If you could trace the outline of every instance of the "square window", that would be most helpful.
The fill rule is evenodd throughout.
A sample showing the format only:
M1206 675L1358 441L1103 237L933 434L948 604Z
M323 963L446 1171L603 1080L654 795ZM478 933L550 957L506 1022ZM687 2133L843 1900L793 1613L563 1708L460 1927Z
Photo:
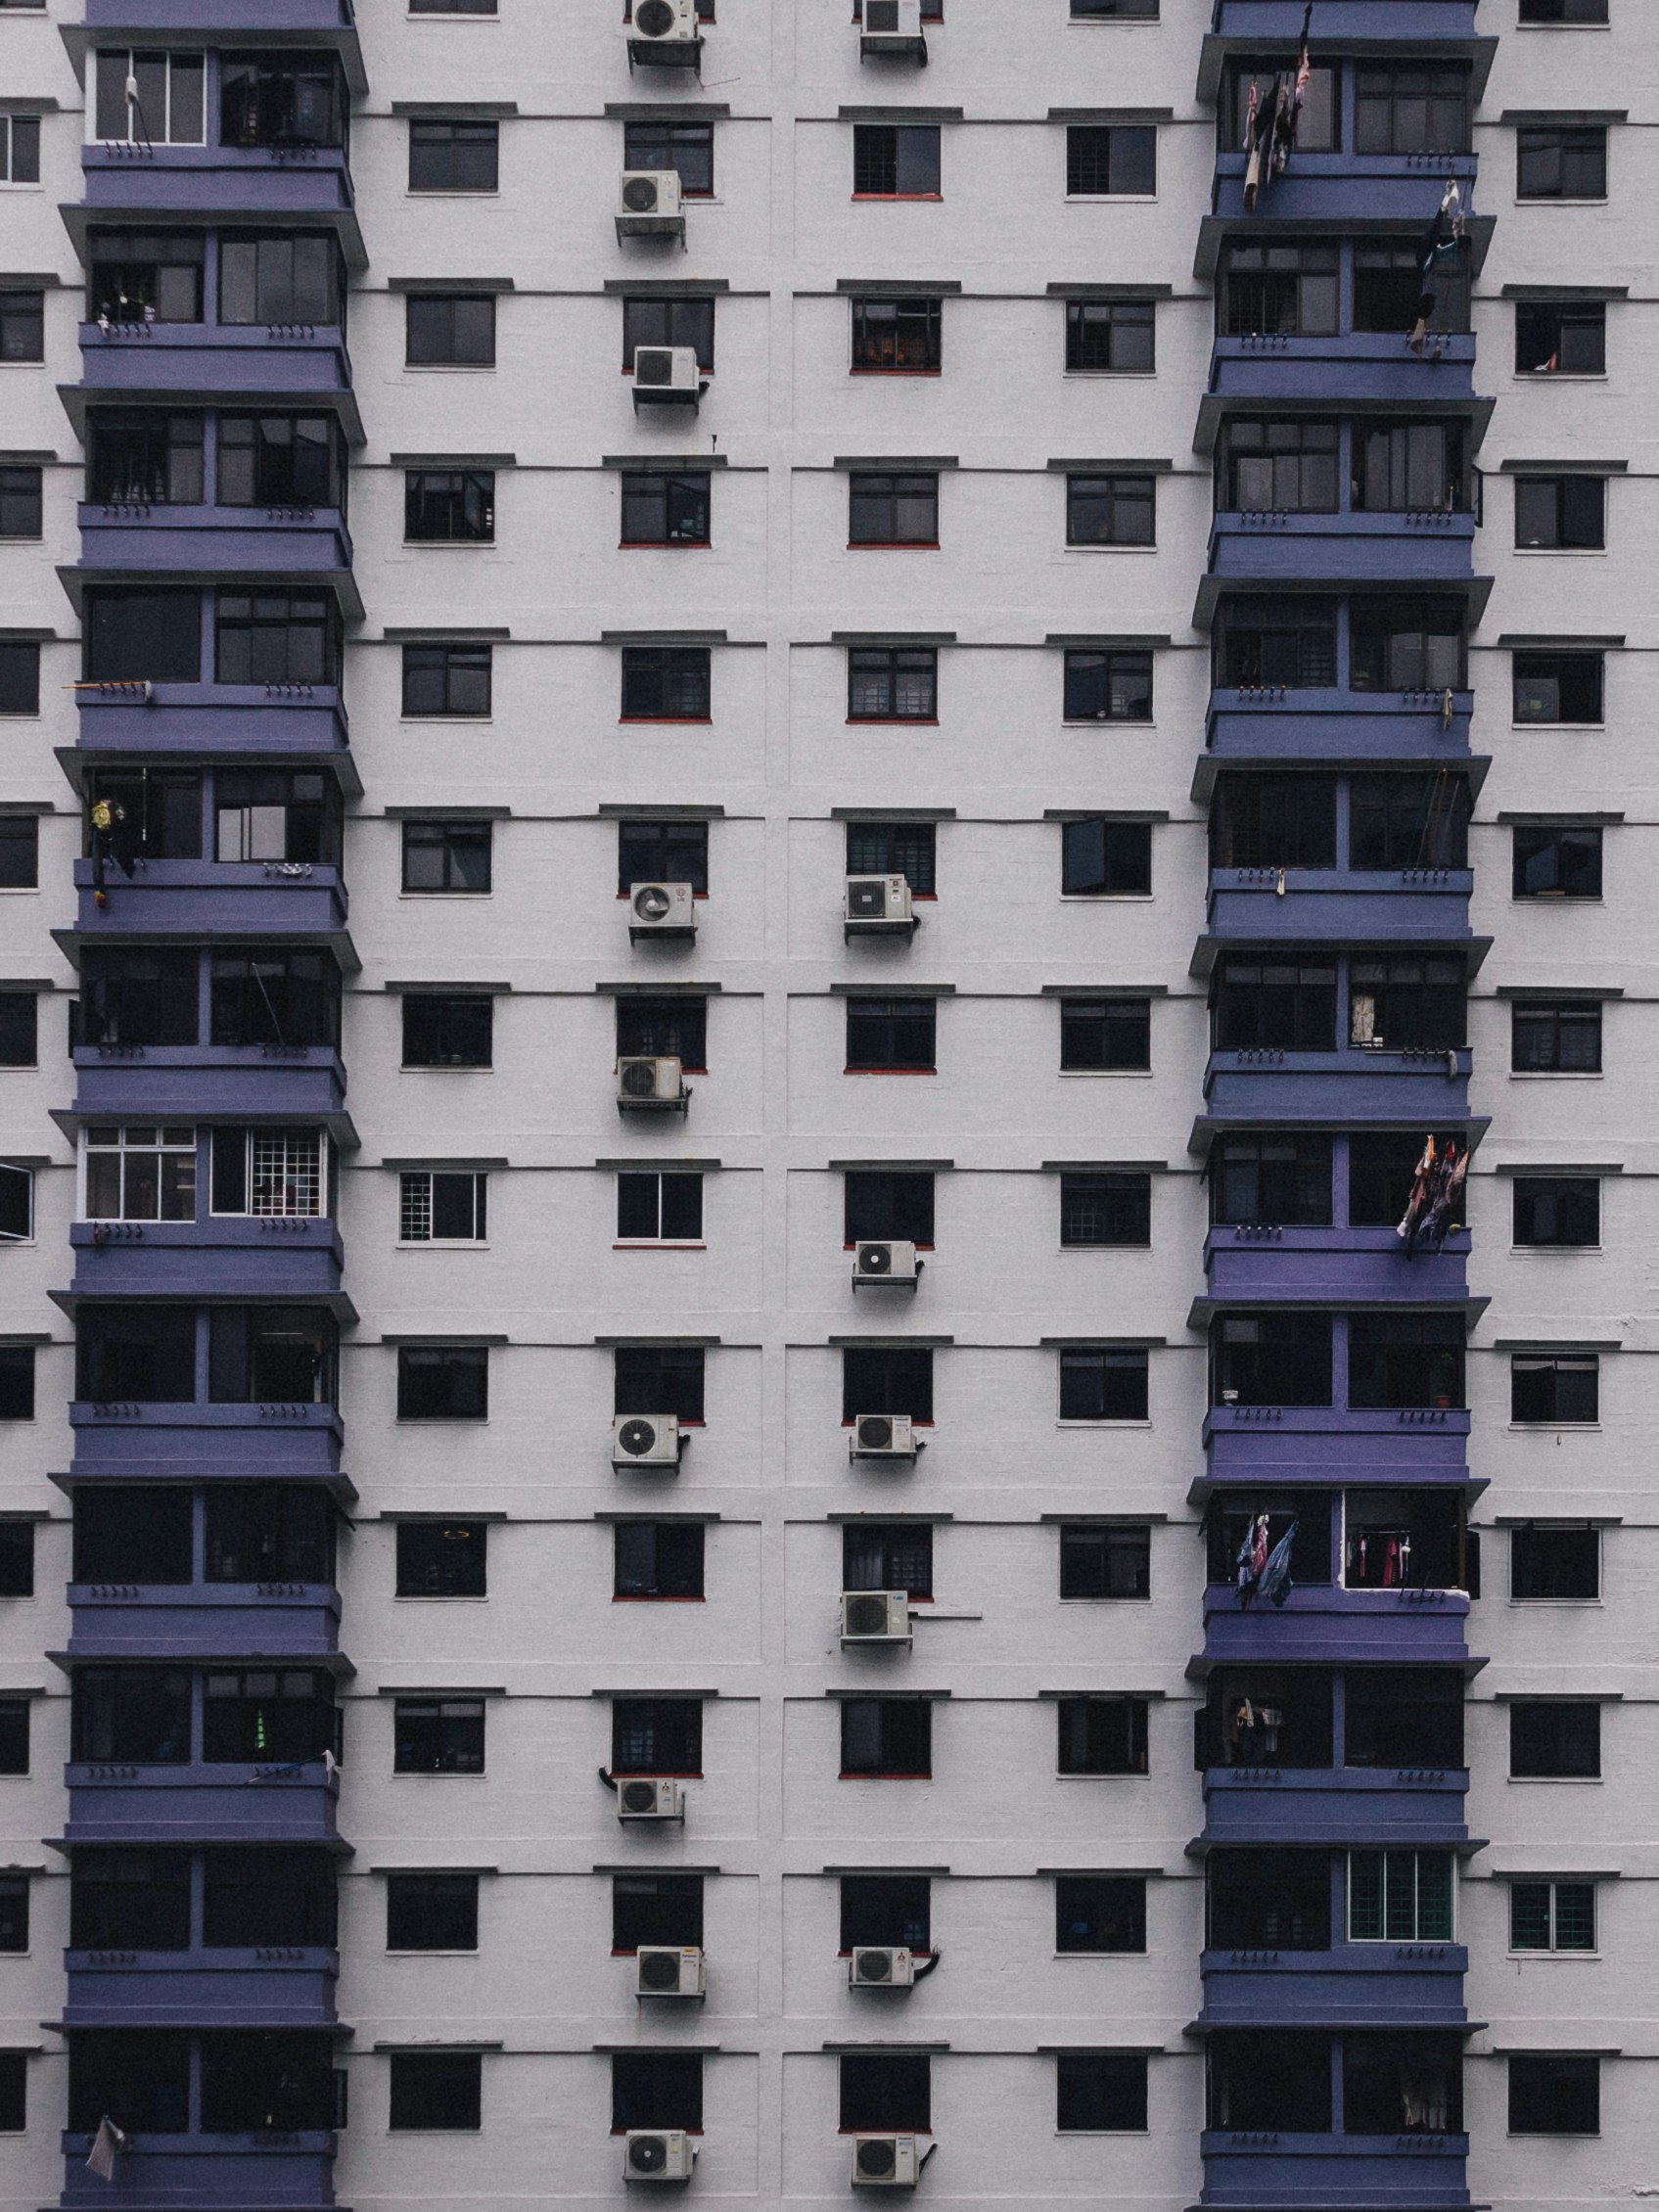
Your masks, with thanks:
M1066 721L1110 721L1148 722L1152 719L1153 698L1152 655L1148 652L1067 650L1064 665L1063 716Z
M492 119L412 119L409 125L409 191L414 192L458 193L494 193L498 187L499 123Z
M492 649L488 644L457 641L403 645L402 652L402 714L409 718L456 716L482 718L491 714Z
M1605 479L1591 476L1556 476L1552 477L1517 477L1515 484L1515 545L1524 549L1602 549L1605 544Z
M855 647L848 649L848 721L901 720L933 722L938 719L938 653L936 648L903 647L894 648Z
M440 295L413 294L406 299L406 363L411 366L449 365L471 367L494 366L496 358L496 298L490 294Z
M393 2051L390 2056L390 2096L389 2126L393 2132L477 2131L482 2127L482 2054L475 2052L445 2051Z
M1605 373L1605 301L1517 302L1514 366L1517 375L1600 375Z
M488 820L406 821L402 825L402 888L405 893L484 895L491 890L492 825Z
M924 1522L876 1523L861 1520L843 1524L843 1590L899 1590L914 1600L933 1599L933 1526Z
M1062 897L1148 896L1152 889L1152 824L1098 816L1065 822L1062 826Z
M862 123L853 124L853 198L939 198L941 191L941 132L938 125Z
M873 1874L840 1877L840 1949L844 1954L865 1947L900 1947L923 1953L931 1951L931 1881L927 1875Z
M1139 125L1074 125L1067 129L1067 197L1149 197L1156 193L1157 128Z
M1595 1600L1599 1595L1600 1531L1592 1525L1566 1523L1528 1523L1512 1529L1510 1536L1510 1596L1513 1601L1545 1600Z
M437 1421L483 1420L487 1417L488 1347L450 1346L397 1347L397 1419L404 1421Z
M703 1702L697 1698L614 1698L611 1702L612 1724L611 1771L614 1774L696 1777L703 1773Z
M0 1344L0 1420L32 1420L34 1416L34 1350L32 1346Z
M26 1954L29 1946L29 1881L27 1876L2 1876L0 1880L0 1954L15 1955Z
M1597 1703L1557 1700L1526 1700L1510 1703L1510 1778L1597 1778L1601 1774L1600 1707Z
M1556 200L1581 201L1607 198L1607 132L1604 125L1548 124L1520 128L1517 133L1517 198L1522 201Z
M931 2131L931 2096L930 2061L927 2054L885 2052L842 2055L839 2067L839 2114L842 2133L881 2133L925 2134Z
M484 1772L485 1709L483 1699L408 1697L394 1700L394 1774L459 1774Z
M1063 999L1060 1006L1060 1065L1062 1072L1142 1072L1150 1070L1150 999L1141 998Z
M852 472L849 477L850 505L849 539L850 546L936 547L939 539L939 477L934 473Z
M476 1952L478 1948L479 1876L470 1873L411 1872L388 1876L386 1948L392 1952Z
M621 542L623 547L668 546L707 546L711 541L712 476L707 470L668 472L630 469L620 471L622 512Z
M843 1347L842 1421L849 1424L869 1414L898 1414L921 1423L932 1423L934 1391L932 1349L883 1346Z
M696 895L707 895L709 887L709 825L707 820L652 820L623 817L619 823L618 893L625 898L637 884L659 882L688 882Z
M1517 1000L1512 1009L1512 1070L1527 1073L1594 1073L1602 1067L1602 1007L1600 1001L1554 1001Z
M937 889L937 825L931 821L854 821L846 824L846 868L848 875L901 875L914 896L934 897Z
M1151 374L1155 368L1155 306L1151 300L1116 300L1085 299L1067 302L1065 368L1068 374Z
M705 1352L702 1346L663 1345L620 1345L614 1348L614 1414L619 1415L673 1415L683 1423L702 1423L705 1417Z
M659 298L632 296L622 301L622 368L631 374L639 347L682 347L694 350L699 369L706 376L714 369L715 300L711 297Z
M1367 1849L1351 1851L1347 1857L1347 1931L1350 1942L1435 1942L1451 1940L1452 1933L1453 1869L1452 1856L1444 1852Z
M402 999L402 1066L406 1069L438 1068L489 1068L492 1063L492 997L484 995L452 997L429 993L406 993Z
M1516 1177L1513 1187L1513 1242L1519 1247L1595 1247L1600 1243L1599 1180L1590 1176Z
M396 1527L396 1594L400 1597L481 1597L486 1594L487 1523L457 1520L438 1522L399 1522Z
M1056 1700L1058 1728L1058 1772L1063 1774L1116 1776L1147 1774L1148 1768L1146 1699L1118 1697L1067 1697Z
M0 1163L0 1243L32 1241L34 1231L33 1207L34 1185L33 1171Z
M1597 1356L1557 1356L1511 1358L1511 1421L1517 1424L1592 1425L1598 1420L1599 1364Z
M39 644L0 638L0 715L37 715L39 712Z
M1060 1179L1060 1241L1063 1248L1143 1248L1150 1245L1151 1177L1149 1174L1130 1172L1078 1172L1063 1173Z
M612 2131L619 2134L641 2129L665 2129L700 2132L703 2125L703 2054L694 2051L629 2051L612 2054Z
M623 168L629 171L675 172L679 177L682 197L711 197L714 190L713 161L714 124L707 122L651 119L627 121L624 125Z
M1517 899L1601 899L1602 893L1603 833L1600 827L1568 825L1516 826L1513 832L1512 895Z
M848 1072L933 1072L936 1067L937 1001L930 997L882 998L850 996L846 1001L846 1068Z
M699 1173L668 1172L619 1172L617 1178L617 1237L622 1241L685 1243L701 1241L703 1233L703 1177Z
M1067 542L1071 545L1153 546L1155 539L1155 479L1151 476L1100 476L1067 475Z
M0 289L0 361L41 362L44 358L44 294L41 290Z
M42 533L42 470L38 465L0 464L0 538L38 539ZM7 118L0 116L0 130Z
M704 1940L704 1877L697 1875L644 1873L614 1876L612 1907L612 1949L615 1954L630 1955L643 1946L702 1947Z
M0 1697L0 1774L24 1775L29 1773L29 1701L21 1697Z
M405 471L405 539L412 543L492 543L495 532L495 473L487 470L425 469Z
M1102 2133L1144 2132L1147 2126L1147 2061L1144 2053L1066 2052L1056 2056L1056 2126L1059 2132Z
M628 993L616 998L616 1048L618 1057L671 1057L679 1059L685 1072L707 1072L707 999L701 996L657 997Z
M1516 1952L1592 1952L1596 1947L1595 1916L1595 1885L1591 1882L1515 1881L1510 1884L1510 1950Z
M1060 1419L1082 1421L1144 1421L1149 1417L1148 1356L1144 1350L1114 1350L1081 1347L1062 1349L1060 1356Z
M35 184L39 182L40 116L36 115L11 115L0 117L0 180L16 184Z
M868 1239L901 1239L932 1249L935 1239L935 1176L926 1171L863 1170L846 1172L844 1178L844 1240L848 1247Z
M702 1600L705 1595L705 1526L700 1521L678 1520L617 1522L614 1539L614 1598L632 1600Z
M943 367L943 300L939 296L853 299L852 302L852 371L937 374Z
M26 2126L26 2053L20 2051L0 2051L0 2134L23 2133Z
M1599 2135L1599 2059L1593 2055L1515 2055L1507 2059L1508 2130L1511 2135Z
M0 1521L0 1597L28 1597L34 1593L34 1526L29 1521Z
M38 817L31 814L0 815L0 889L32 889L38 886Z
M709 647L624 646L622 651L622 720L708 721L712 714L712 657Z
M1150 1528L1146 1526L1123 1527L1069 1523L1060 1529L1059 1596L1067 1600L1145 1599L1150 1596Z
M929 1778L932 1773L932 1702L926 1698L863 1697L841 1699L841 1773L844 1777Z
M1146 1949L1146 1884L1144 1876L1080 1874L1059 1876L1055 1878L1056 1951L1062 1955L1118 1954L1143 1954Z
M1513 656L1513 719L1517 724L1563 723L1597 725L1603 722L1603 656L1596 652L1516 652Z

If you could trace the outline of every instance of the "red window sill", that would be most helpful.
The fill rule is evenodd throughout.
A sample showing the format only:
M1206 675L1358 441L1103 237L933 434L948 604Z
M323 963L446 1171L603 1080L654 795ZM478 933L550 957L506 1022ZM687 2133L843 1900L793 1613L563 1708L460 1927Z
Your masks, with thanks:
M907 376L929 378L941 377L943 373L942 368L886 368L854 365L850 370L850 374L855 376Z

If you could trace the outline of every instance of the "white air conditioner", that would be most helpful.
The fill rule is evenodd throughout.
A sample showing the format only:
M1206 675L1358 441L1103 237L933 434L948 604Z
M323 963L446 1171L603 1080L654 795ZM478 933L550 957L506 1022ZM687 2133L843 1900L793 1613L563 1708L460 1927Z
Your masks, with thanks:
M919 2169L915 2137L903 2135L871 2135L854 2137L853 2144L852 2181L853 2188L915 2188Z
M669 1414L627 1414L615 1417L613 1432L612 1464L618 1468L655 1468L678 1466L681 1442L677 1417Z
M696 926L693 886L682 882L648 882L629 885L629 941L653 940L685 941L695 938Z
M705 1953L699 1947L640 1946L636 1956L635 1993L639 1998L701 1999L706 1996Z
M844 935L850 942L854 936L913 934L916 924L910 886L902 874L852 875L846 878L844 907Z
M850 1441L850 1457L856 1458L899 1460L914 1460L921 1446L914 1435L912 1422L909 1416L876 1414L855 1417L852 1425Z
M677 2183L691 2180L697 2151L686 2132L677 2130L635 2130L626 2132L623 2176L624 2182Z
M914 58L926 64L927 48L921 21L921 0L864 0L860 32L860 53L863 58Z
M908 1644L912 1641L906 1591L843 1591L841 1599L841 1639L844 1644L874 1645Z
M912 1987L915 1978L913 1955L907 1947L855 1947L849 1960L850 1987L896 1989Z
M633 355L633 395L636 409L653 405L699 405L702 388L695 347L689 346L639 346Z
M690 1093L684 1084L681 1061L676 1057L629 1056L618 1060L616 1072L617 1097L620 1112L683 1110Z
M702 41L696 0L634 0L630 20L623 24L631 63L652 66L695 66Z
M684 1821L684 1802L680 1781L671 1777L629 1776L618 1778L615 1784L619 1821Z
M625 170L621 174L616 228L619 239L634 236L675 236L683 239L685 231L681 180L677 170Z
M915 1244L907 1239L859 1241L854 1248L853 1281L854 1290L861 1286L916 1288L923 1264L918 1259Z

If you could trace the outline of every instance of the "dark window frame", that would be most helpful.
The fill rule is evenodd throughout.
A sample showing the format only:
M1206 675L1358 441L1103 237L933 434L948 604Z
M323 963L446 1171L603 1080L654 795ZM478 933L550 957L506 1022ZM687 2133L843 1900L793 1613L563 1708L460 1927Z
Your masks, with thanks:
M497 300L493 293L410 293L405 300L405 367L493 369L498 361Z

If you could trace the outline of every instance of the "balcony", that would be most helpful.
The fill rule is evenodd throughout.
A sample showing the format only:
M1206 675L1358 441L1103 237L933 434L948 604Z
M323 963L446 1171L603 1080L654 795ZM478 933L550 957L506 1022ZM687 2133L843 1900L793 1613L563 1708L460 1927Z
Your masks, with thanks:
M280 1403L248 1404L71 1401L69 1410L73 1441L72 1479L104 1477L131 1480L185 1480L230 1476L253 1479L332 1482L338 1475L345 1427L336 1408L330 1405Z
M1200 1958L1203 1997L1200 2023L1204 2029L1277 2029L1285 2026L1333 2027L1356 2024L1402 2032L1461 2028L1466 2022L1462 1984L1468 1961L1467 1948L1453 1943L1337 1942L1321 1950L1300 1950L1268 1945L1245 1949L1206 1948Z
M1217 1225L1208 1230L1204 1253L1206 1287L1201 1308L1230 1304L1344 1305L1445 1305L1464 1302L1468 1295L1465 1265L1470 1249L1469 1233L1463 1228L1450 1230L1439 1252L1424 1249L1408 1257L1404 1243L1392 1227Z
M198 1942L186 1949L162 1951L137 1949L67 1950L64 1958L69 1987L62 2022L67 2028L173 2027L298 2029L331 2027L336 2021L337 1950L315 1945L269 1945L240 1948L207 1947Z
M1264 183L1254 210L1247 218L1243 201L1247 157L1243 151L1218 153L1210 217L1204 222L1200 255L1218 228L1249 220L1257 228L1276 222L1295 223L1305 236L1362 227L1369 233L1400 225L1419 234L1433 214L1449 175L1456 177L1467 204L1479 166L1475 154L1415 153L1364 154L1303 151L1295 150L1283 174ZM1213 274L1214 247L1208 254Z
M241 1122L306 1119L325 1123L338 1133L347 1130L345 1109L346 1072L338 1051L330 1046L79 1045L72 1054L78 1081L70 1113L77 1118L125 1122L216 1119Z
M339 688L321 685L237 685L130 681L77 686L78 735L75 751L65 760L72 774L76 760L167 758L265 762L326 760L348 796L360 796L361 784L348 752L348 723Z
M198 1221L81 1221L71 1223L70 1242L76 1257L69 1302L86 1298L277 1299L335 1304L340 1298L343 1250L337 1222L332 1218L288 1215L208 1217Z
M68 1654L71 1660L104 1659L229 1660L234 1659L321 1659L337 1654L341 1602L332 1586L284 1582L218 1583L178 1586L110 1583L69 1583L68 1593L72 1625Z
M105 905L98 904L92 861L81 859L73 864L78 902L74 931L54 933L68 950L75 945L139 935L148 941L185 940L198 945L276 936L292 944L330 944L349 962L346 929L347 898L339 866L326 862L274 860L243 862L139 858L129 880L112 863L104 869Z
M351 93L361 96L367 89L352 0L84 0L82 20L61 25L71 55L78 61L90 46L113 35L127 34L134 44L162 44L171 38L216 44L324 47L338 54Z
M1196 768L1193 797L1207 804L1219 770L1232 766L1301 768L1457 766L1477 792L1490 760L1470 756L1473 691L1420 693L1363 692L1333 687L1326 689L1214 689L1206 721L1206 750Z
M1468 925L1468 903L1473 892L1473 873L1467 868L1412 867L1391 872L1267 866L1212 868L1208 896L1208 932L1198 940L1190 972L1206 975L1226 942L1259 945L1476 946Z
M1208 627L1221 586L1228 584L1293 589L1379 585L1400 588L1462 583L1490 589L1490 579L1473 578L1470 566L1475 524L1473 512L1432 511L1219 512L1213 521L1208 552L1209 572L1200 586L1197 623ZM1478 620L1479 607L1471 606L1471 621Z
M127 2145L118 2155L115 2183L109 2186L84 2169L93 2137L67 2133L61 2138L67 2165L62 2208L101 2208L101 2212L218 2212L221 2207L237 2207L239 2212L301 2212L334 2206L335 2135L321 2131L274 2131L240 2135L150 2135L129 2132Z
M196 1762L176 1765L69 1762L64 1781L70 1794L69 1816L61 1840L70 1845L258 1843L268 1845L331 1845L337 1841L338 1775L319 1759L297 1764L282 1762L235 1764Z
M1466 1590L1429 1588L1351 1589L1339 1584L1294 1586L1282 1609L1263 1605L1241 1608L1238 1590L1231 1584L1210 1583L1204 1596L1205 1648L1187 1671L1202 1678L1213 1666L1277 1664L1321 1665L1417 1663L1463 1666L1469 1658L1465 1637L1471 1601Z
M1474 38L1477 0L1387 0L1380 8L1375 0L1321 0L1320 44L1335 47L1359 44L1367 52L1397 40L1414 49L1426 47L1436 59L1449 47L1459 53L1470 48L1495 49L1497 40ZM1205 42L1205 75L1201 77L1199 98L1215 99L1214 73L1225 45L1234 41L1280 46L1294 59L1304 17L1301 0L1214 0L1212 26Z
M1204 2207L1362 2207L1375 2212L1448 2212L1470 2203L1465 2178L1468 2139L1464 2134L1304 2135L1274 2131L1205 2130L1200 2140L1205 2174L1200 2202Z
M1467 1084L1473 1060L1467 1047L1448 1049L1343 1046L1323 1053L1265 1047L1212 1052L1206 1067L1204 1124L1291 1124L1359 1127L1405 1124L1426 1129L1464 1126L1468 1120Z
M298 401L328 402L338 411L353 443L361 443L362 433L343 329L300 324L231 325L157 322L79 326L82 372L80 384L60 389L77 435L84 435L88 399L116 399L133 404L175 404L182 401L280 407Z
M1453 1848L1466 1840L1464 1802L1470 1782L1464 1768L1290 1768L1263 1764L1213 1767L1203 1770L1206 1843L1221 1845L1267 1844L1294 1847L1365 1845Z
M1201 399L1195 444L1200 453L1211 451L1222 415L1241 405L1294 408L1315 402L1324 407L1384 407L1420 412L1452 410L1470 416L1475 434L1483 432L1495 401L1477 394L1474 386L1476 340L1471 333L1434 335L1420 358L1407 347L1404 332L1361 333L1303 338L1267 333L1214 338L1208 391ZM1428 217L1419 213L1418 229Z
M1207 1409L1203 1430L1207 1466L1195 1489L1198 1496L1221 1485L1369 1485L1399 1487L1468 1482L1467 1453L1470 1418L1466 1408L1366 1408L1219 1405Z
M78 248L87 225L102 216L182 218L195 222L255 222L269 227L293 220L335 231L348 266L361 270L367 263L354 203L347 157L344 148L298 143L255 147L97 142L82 148L84 193L79 207L65 209Z
M161 505L139 501L84 502L76 509L82 551L78 565L62 573L72 599L86 580L125 581L137 578L210 584L268 578L297 586L316 582L334 589L348 619L361 619L361 601L349 572L354 554L339 508L294 506Z

